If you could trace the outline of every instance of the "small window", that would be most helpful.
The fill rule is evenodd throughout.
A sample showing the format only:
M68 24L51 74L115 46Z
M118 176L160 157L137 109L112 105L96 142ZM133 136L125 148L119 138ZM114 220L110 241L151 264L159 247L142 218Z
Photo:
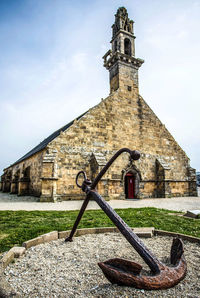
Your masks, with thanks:
M114 46L114 50L116 53L117 49L117 41L115 41Z
M30 167L31 166L27 167L24 171L24 178L30 178Z
M127 86L128 91L131 91L132 89L132 87L131 86Z
M124 44L124 53L127 55L131 56L131 43L130 39L126 38L125 37Z

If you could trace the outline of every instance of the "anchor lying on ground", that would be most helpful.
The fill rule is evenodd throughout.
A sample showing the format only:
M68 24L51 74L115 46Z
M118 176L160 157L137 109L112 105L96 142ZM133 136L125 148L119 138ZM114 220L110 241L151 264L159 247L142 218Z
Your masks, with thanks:
M93 182L89 181L86 176L85 172L81 171L76 175L76 184L87 194L69 237L64 240L67 241L72 241L73 236L90 199L94 199L97 203L112 221L127 240L139 254L151 270L150 275L139 275L142 269L141 265L134 262L118 258L111 259L107 261L98 263L104 274L109 281L114 284L129 286L141 289L153 290L154 289L166 289L174 286L180 282L186 275L187 267L183 252L184 252L182 240L178 238L174 238L172 243L170 261L171 259L171 266L169 267L159 261L132 230L109 205L97 192L95 188L102 177L117 157L124 152L128 152L133 160L137 160L140 158L140 154L137 150L132 151L126 147L118 151L108 162L97 176ZM78 184L79 175L83 175L84 179L82 185Z

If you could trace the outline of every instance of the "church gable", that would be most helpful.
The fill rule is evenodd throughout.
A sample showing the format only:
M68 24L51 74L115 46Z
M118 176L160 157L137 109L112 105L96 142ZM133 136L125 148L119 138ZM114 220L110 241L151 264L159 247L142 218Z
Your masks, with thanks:
M122 92L116 91L98 105L91 109L79 120L74 122L72 126L48 145L50 151L56 148L57 152L57 158L58 174L63 181L58 182L57 192L63 195L63 188L68 191L65 181L70 181L70 197L77 195L76 189L72 190L74 181L77 171L82 169L86 171L91 178L93 178L110 157L119 149L123 147L140 150L141 154L141 159L135 163L140 171L142 177L144 189L151 186L155 197L156 179L160 178L156 163L159 162L166 172L165 178L172 180L186 181L187 177L188 159L184 152L178 145L170 134L140 96L140 102L134 93L127 96L122 96ZM115 184L117 180L121 183L122 171L128 166L129 162L124 156L124 160L120 161L118 166L113 167L105 179L111 181Z

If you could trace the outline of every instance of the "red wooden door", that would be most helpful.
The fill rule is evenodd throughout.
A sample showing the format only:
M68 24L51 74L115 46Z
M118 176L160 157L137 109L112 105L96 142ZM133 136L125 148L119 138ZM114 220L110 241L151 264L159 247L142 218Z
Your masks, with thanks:
M135 186L134 183L134 179L133 175L128 173L127 176L127 182L128 190L127 188L128 192L128 199L134 199L134 190Z

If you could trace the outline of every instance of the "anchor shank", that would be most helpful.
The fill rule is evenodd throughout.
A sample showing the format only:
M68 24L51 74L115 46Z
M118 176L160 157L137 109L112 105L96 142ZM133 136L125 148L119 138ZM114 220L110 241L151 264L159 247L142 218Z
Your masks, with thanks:
M140 239L132 230L121 218L113 209L98 193L93 190L92 190L87 194L92 197L106 214L117 227L119 230L127 240L130 243L143 259L149 267L154 274L159 273L160 273L159 265L163 265L162 264L148 249Z

